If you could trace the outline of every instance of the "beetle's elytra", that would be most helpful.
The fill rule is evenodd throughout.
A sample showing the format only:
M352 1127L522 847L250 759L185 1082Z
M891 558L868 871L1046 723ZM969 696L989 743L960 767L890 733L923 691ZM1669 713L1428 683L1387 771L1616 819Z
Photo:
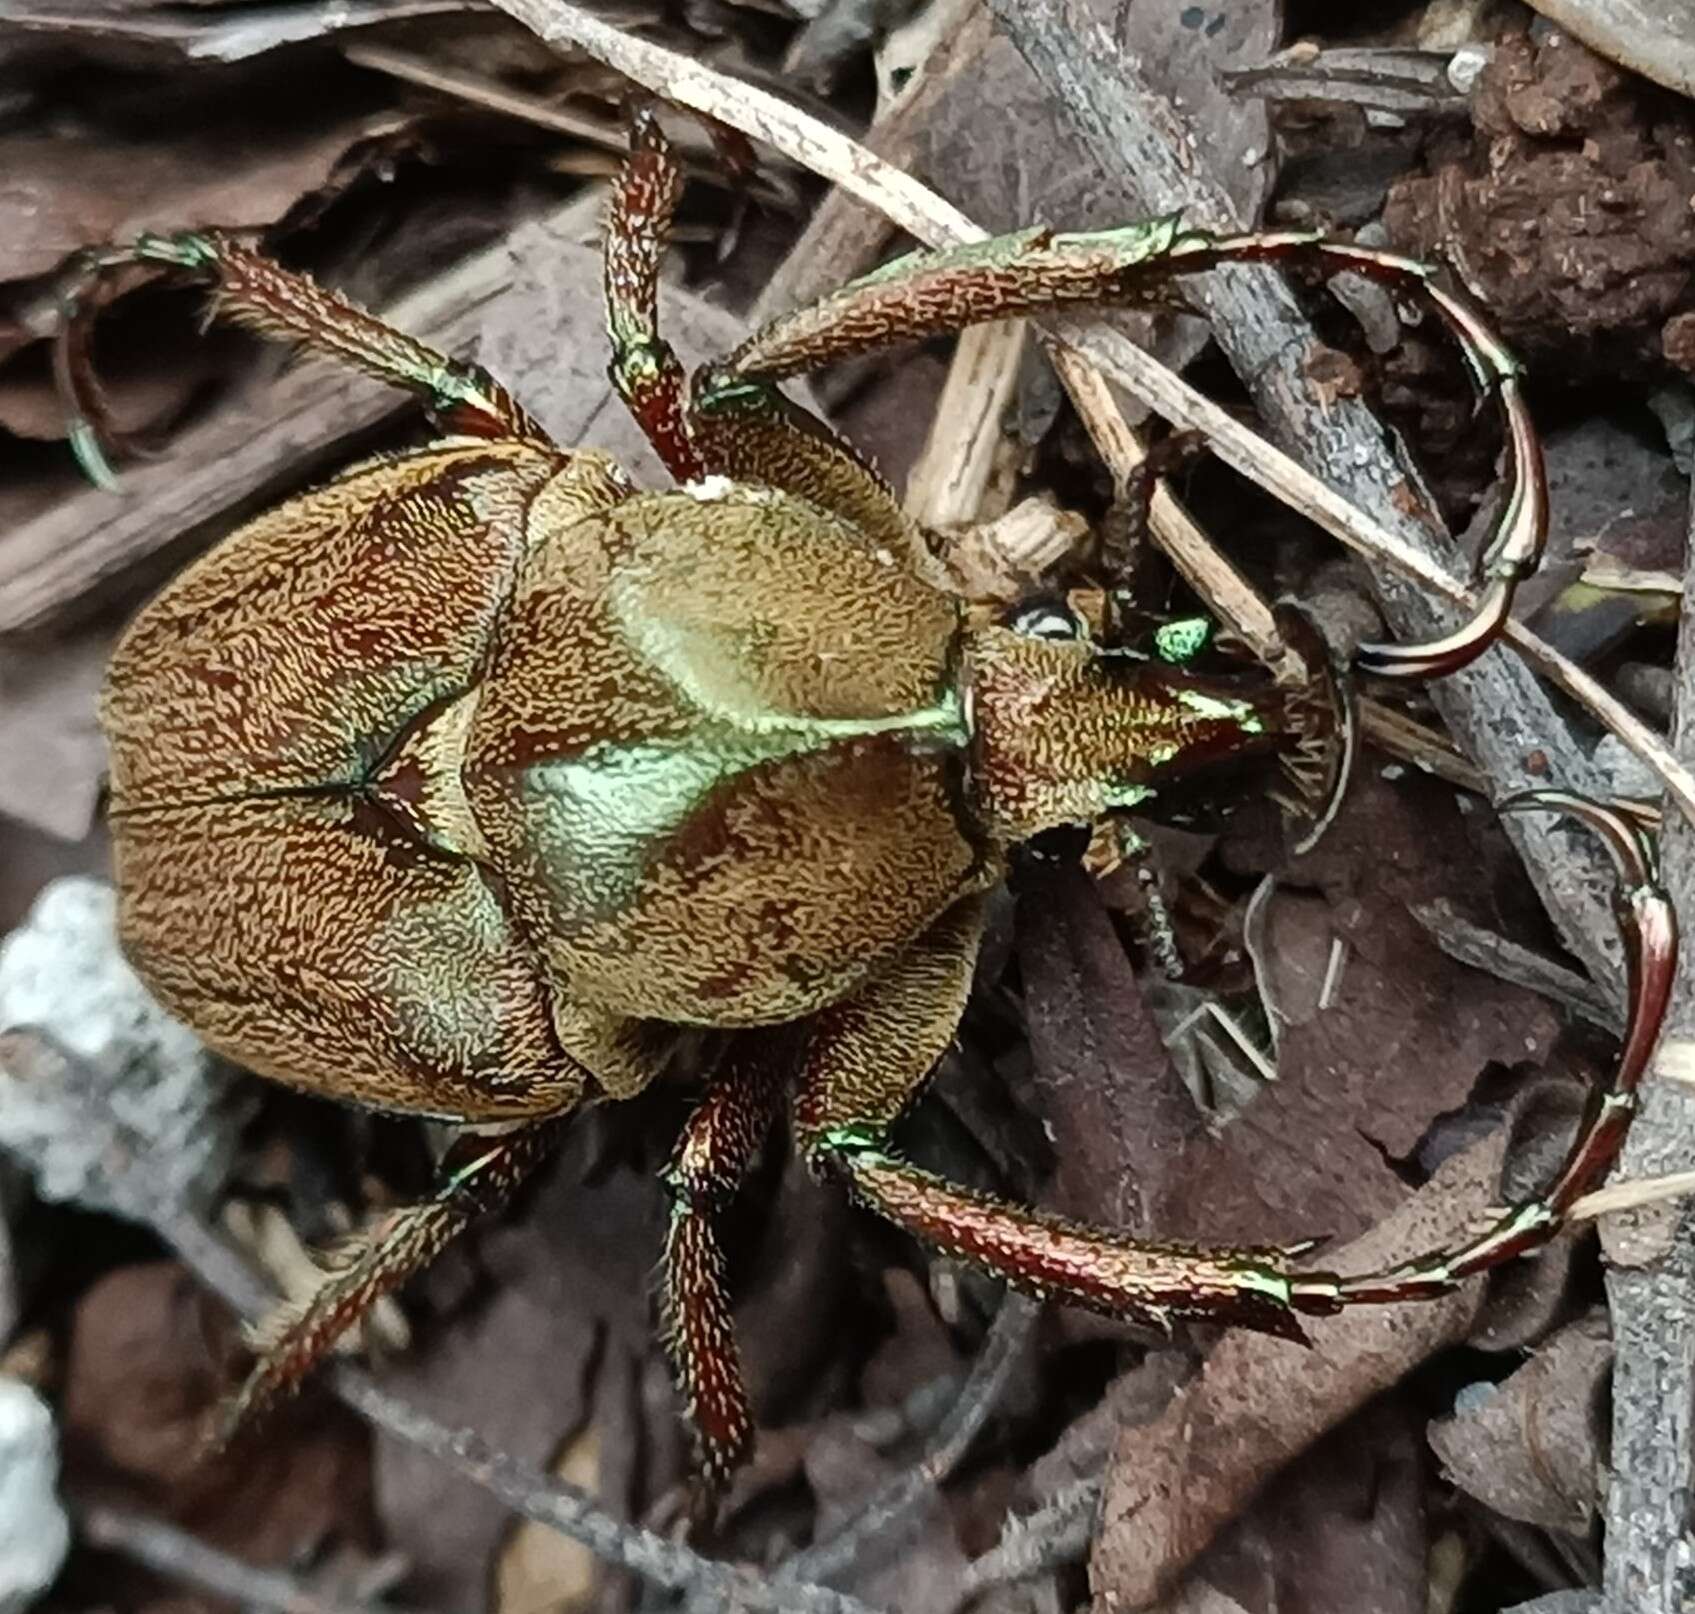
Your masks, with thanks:
M922 534L848 446L779 396L775 380L851 353L1012 313L1077 303L1171 297L1175 273L1234 259L1300 257L1362 269L1428 295L1506 411L1516 484L1484 559L1491 582L1475 622L1434 646L1367 646L1376 672L1449 671L1487 645L1546 526L1540 459L1513 365L1472 309L1407 260L1296 235L1209 239L1166 221L1083 237L1032 231L963 251L909 258L769 327L689 381L655 327L657 263L680 181L652 119L644 117L616 196L606 255L613 380L680 486L644 494L604 455L554 445L495 380L420 345L241 245L203 234L145 241L96 261L176 264L212 278L223 315L316 346L425 397L448 434L422 449L366 464L246 525L186 571L138 616L113 658L105 700L123 944L154 992L221 1050L265 1075L345 1101L483 1125L450 1153L436 1198L399 1213L282 1328L239 1403L245 1410L298 1380L339 1331L523 1178L557 1120L589 1100L630 1095L661 1072L680 1027L715 1028L723 1054L667 1172L675 1203L663 1264L668 1339L708 1475L727 1475L751 1439L714 1221L786 1105L799 1147L872 1209L1027 1289L1155 1323L1190 1315L1298 1336L1297 1315L1431 1293L1543 1240L1611 1159L1663 1009L1676 933L1645 848L1624 819L1581 799L1548 796L1602 829L1620 860L1637 989L1625 1055L1553 1188L1464 1247L1365 1278L1298 1270L1288 1249L1181 1249L1078 1226L956 1188L903 1162L889 1134L957 1027L974 967L983 903L1012 845L1041 829L1137 806L1195 767L1248 749L1310 751L1330 697L1217 677L1092 637L1067 611L1044 605L986 624L952 593Z

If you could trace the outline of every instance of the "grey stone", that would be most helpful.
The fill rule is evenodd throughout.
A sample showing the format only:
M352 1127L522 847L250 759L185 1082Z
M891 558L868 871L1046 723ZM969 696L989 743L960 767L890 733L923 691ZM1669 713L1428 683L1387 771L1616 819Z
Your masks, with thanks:
M115 893L102 881L68 876L52 883L41 894L25 922L0 945L0 1032L35 1031L67 1059L65 1080L27 1079L0 1057L0 1146L29 1164L42 1197L132 1214L134 1208L111 1193L110 1150L145 1140L151 1193L163 1204L204 1204L223 1179L238 1136L242 1105L196 1035L156 1004L119 951L115 927Z

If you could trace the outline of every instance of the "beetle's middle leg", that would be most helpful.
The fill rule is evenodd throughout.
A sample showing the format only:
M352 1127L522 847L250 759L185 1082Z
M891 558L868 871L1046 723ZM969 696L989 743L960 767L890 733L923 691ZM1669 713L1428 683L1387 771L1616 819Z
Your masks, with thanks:
M947 1253L985 1268L1020 1289L1164 1328L1177 1316L1244 1325L1287 1338L1301 1338L1296 1312L1327 1314L1337 1309L1333 1276L1296 1274L1288 1264L1299 1248L1208 1249L1149 1243L1030 1210L986 1194L960 1188L901 1159L890 1141L891 1130L947 1044L963 1011L981 930L979 906L971 900L956 907L860 994L815 1016L795 1100L795 1130L800 1145L815 1165L844 1177L857 1200Z
M705 468L689 428L686 374L672 347L659 333L657 308L660 261L683 188L683 176L650 106L639 105L630 112L631 150L615 183L606 223L604 254L605 297L610 344L609 380L672 476L683 484L701 477Z
M369 1231L333 1254L325 1280L302 1305L281 1310L262 1325L257 1343L261 1358L224 1412L221 1433L226 1440L244 1422L296 1388L371 1306L433 1260L472 1220L502 1205L549 1152L559 1120L550 1117L495 1136L468 1134L455 1142L440 1166L440 1186L430 1199L390 1211Z
M90 322L85 299L100 274L134 262L194 272L211 281L213 316L335 358L386 383L418 394L446 429L476 436L546 441L545 434L507 390L477 363L454 359L390 325L303 274L287 270L257 250L222 234L190 232L167 236L145 235L129 246L90 253L62 295L64 307L55 358L58 379L72 409L70 439L85 467L97 481L110 481L100 451L102 441L120 441L100 401L89 356Z

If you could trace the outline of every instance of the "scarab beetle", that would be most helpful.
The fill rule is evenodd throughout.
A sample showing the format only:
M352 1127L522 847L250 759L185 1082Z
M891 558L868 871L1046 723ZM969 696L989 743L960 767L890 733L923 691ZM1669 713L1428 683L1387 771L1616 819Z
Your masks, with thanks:
M923 535L849 446L777 393L775 381L834 358L991 318L1071 304L1172 299L1175 274L1231 260L1289 257L1362 270L1428 296L1507 415L1516 483L1485 557L1490 584L1476 623L1434 646L1365 648L1376 671L1443 672L1484 646L1540 546L1546 512L1538 453L1511 361L1470 308L1410 261L1297 234L1210 238L1166 221L1080 237L1034 230L969 249L904 259L772 325L689 381L655 327L657 261L681 183L656 125L644 115L614 198L606 255L612 379L680 486L644 494L604 455L556 446L488 374L434 352L237 242L207 234L148 239L90 262L174 264L212 280L220 315L306 344L422 395L448 434L424 447L362 465L242 527L185 572L139 614L114 655L103 703L123 944L150 988L215 1046L263 1075L361 1105L470 1123L430 1201L392 1213L279 1331L240 1399L246 1409L296 1381L344 1327L522 1179L558 1119L592 1100L630 1096L661 1072L681 1027L723 1032L723 1054L667 1170L674 1203L661 1277L668 1342L707 1474L721 1480L752 1437L714 1222L785 1105L800 1149L869 1208L1026 1289L1154 1323L1188 1315L1298 1336L1297 1315L1430 1293L1542 1240L1610 1159L1660 1019L1673 945L1672 915L1628 821L1583 800L1548 796L1604 830L1622 869L1636 987L1628 1047L1554 1187L1464 1247L1366 1278L1298 1270L1295 1250L1176 1248L1069 1223L952 1186L902 1160L890 1132L957 1028L973 971L985 892L1002 876L1009 847L1038 831L1135 805L1200 765L1244 749L1308 744L1326 701L1107 647L1051 604L983 623L948 588Z

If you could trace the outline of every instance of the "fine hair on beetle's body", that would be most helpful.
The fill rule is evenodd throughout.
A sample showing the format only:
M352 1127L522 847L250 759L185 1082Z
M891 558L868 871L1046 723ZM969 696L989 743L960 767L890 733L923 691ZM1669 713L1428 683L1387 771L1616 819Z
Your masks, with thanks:
M81 292L103 267L140 260L209 278L220 316L324 351L421 396L445 434L427 446L365 464L245 525L185 571L141 612L114 654L101 714L112 751L112 823L124 947L154 992L220 1050L264 1075L332 1098L468 1124L430 1201L391 1212L337 1262L308 1302L276 1319L234 1419L295 1384L359 1315L524 1180L562 1119L587 1102L631 1096L664 1072L680 1034L709 1027L723 1049L665 1173L673 1204L661 1270L665 1333L707 1478L721 1483L752 1440L716 1224L785 1109L798 1147L870 1209L1027 1290L1162 1327L1189 1316L1300 1338L1299 1316L1435 1293L1543 1241L1612 1160L1663 1011L1676 933L1647 848L1622 816L1554 792L1515 804L1573 811L1604 834L1620 868L1634 992L1627 1046L1553 1186L1463 1246L1361 1278L1301 1269L1297 1248L1186 1248L1079 1225L957 1187L904 1161L891 1133L960 1023L976 960L985 902L1015 844L1042 830L1148 805L1200 768L1252 751L1271 755L1310 785L1315 755L1339 759L1318 794L1346 780L1345 684L1318 665L1310 689L1204 674L1163 641L1149 654L1101 643L1064 607L1033 605L987 621L953 593L925 535L852 448L777 392L776 380L846 356L1012 314L1097 302L1175 302L1180 273L1255 259L1361 270L1429 300L1505 418L1514 483L1479 564L1484 586L1473 619L1431 644L1363 646L1358 662L1379 675L1428 676L1461 667L1491 641L1546 532L1546 487L1517 367L1473 307L1412 261L1298 233L1213 238L1166 220L1074 237L1034 229L965 250L906 258L756 333L730 356L688 376L655 324L659 257L682 182L650 113L642 113L609 220L606 268L612 382L679 486L641 493L606 455L553 444L506 389L223 236L156 237L93 258L71 296L60 369L77 410L72 441L98 467L99 411L82 364Z

